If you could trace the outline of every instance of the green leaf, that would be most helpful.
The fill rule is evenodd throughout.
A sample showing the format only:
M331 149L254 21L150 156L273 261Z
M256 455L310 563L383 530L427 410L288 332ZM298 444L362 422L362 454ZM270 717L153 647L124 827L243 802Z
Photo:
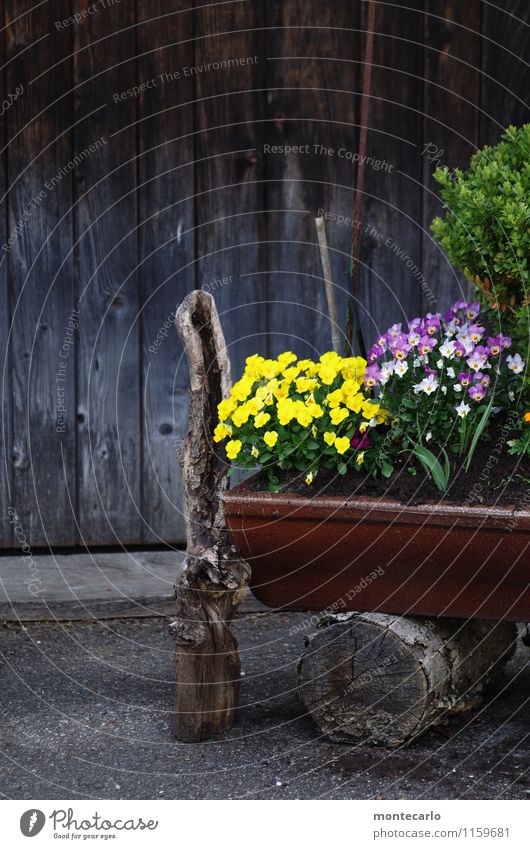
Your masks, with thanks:
M337 466L337 470L340 475L345 475L347 472L347 465L344 463L339 463Z
M420 462L424 468L432 478L438 489L444 493L448 490L450 471L450 464L448 456L444 448L440 449L445 459L443 468L437 456L428 449L416 443L411 450L414 455Z
M467 472L469 468L475 451L479 440L488 423L494 400L493 394L489 403L485 409L478 423L475 427L474 434L470 446L465 467L465 471Z
M386 461L382 463L381 468L382 475L387 478L389 478L392 474L394 470L394 469L393 465Z

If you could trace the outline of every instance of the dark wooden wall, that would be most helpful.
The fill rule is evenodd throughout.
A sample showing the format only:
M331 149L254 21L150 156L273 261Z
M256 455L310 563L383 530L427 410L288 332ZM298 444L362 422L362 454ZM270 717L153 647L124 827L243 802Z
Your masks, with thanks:
M4 246L20 219L25 219L11 245L0 251L0 351L2 366L2 437L0 451L0 545L156 543L183 539L175 443L183 435L186 413L186 366L170 319L176 305L191 288L203 286L216 295L236 373L249 353L288 350L310 355L330 345L313 219L319 208L348 219L354 203L355 167L339 150L354 153L358 142L361 75L367 3L362 0L226 0L202 5L185 0L55 0L48 2L4 0L0 53L3 114L0 120L0 230ZM529 3L525 0L411 0L378 4L368 154L383 165L368 168L362 220L361 314L366 339L388 324L427 309L444 309L463 284L429 236L429 222L440 208L431 174L436 162L464 166L479 144L496 142L506 124L527 121ZM332 220L327 225L341 310L348 290L349 225ZM60 354L72 310L80 310L66 359ZM270 152L264 145L299 145L309 152L287 155ZM64 429L57 427L58 386L66 408ZM207 68L220 60L243 60L235 68ZM138 96L125 93L144 84Z

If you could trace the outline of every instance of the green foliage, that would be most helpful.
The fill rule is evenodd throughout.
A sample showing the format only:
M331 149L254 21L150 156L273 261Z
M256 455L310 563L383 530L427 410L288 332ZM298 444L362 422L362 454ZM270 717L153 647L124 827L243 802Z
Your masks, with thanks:
M509 127L496 147L485 147L473 155L468 170L438 168L433 175L441 187L445 215L432 221L432 232L447 254L452 263L485 288L490 306L520 307L526 299L530 281L530 123L519 128Z
M443 466L438 457L428 449L418 443L414 443L412 448L412 452L433 480L438 489L444 493L448 490L451 471L450 461L447 453L445 449L441 448L441 453L444 462Z

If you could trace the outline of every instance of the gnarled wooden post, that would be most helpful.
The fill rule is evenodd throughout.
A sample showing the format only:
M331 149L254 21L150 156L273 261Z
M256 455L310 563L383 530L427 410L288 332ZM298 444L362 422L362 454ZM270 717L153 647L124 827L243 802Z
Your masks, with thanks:
M230 364L218 315L213 298L203 291L194 291L187 296L177 310L175 323L186 352L190 374L190 401L187 436L180 451L183 485L187 543L185 568L175 588L176 618L170 626L170 632L176 642L176 700L172 728L174 735L185 741L197 741L230 728L233 722L239 694L240 662L237 643L229 628L229 623L248 585L251 569L229 542L223 518L219 495L226 485L227 467L216 451L213 441L213 430L217 421L217 405L230 391Z

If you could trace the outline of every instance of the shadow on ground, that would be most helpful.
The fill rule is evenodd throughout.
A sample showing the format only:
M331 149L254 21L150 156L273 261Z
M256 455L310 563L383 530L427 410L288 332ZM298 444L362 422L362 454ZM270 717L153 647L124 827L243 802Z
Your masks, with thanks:
M370 799L380 794L383 799L529 798L528 762L530 673L528 669L470 718L461 717L449 727L431 731L411 746L393 751L358 745L333 744L321 738L295 697L296 663L302 648L302 637L290 632L305 615L267 612L243 617L235 625L242 651L242 705L237 725L225 739L195 744L179 744L169 735L170 711L173 698L173 648L164 619L113 620L97 623L5 624L0 627L0 715L2 764L0 792L5 799L136 798L223 799L230 798L301 798Z

